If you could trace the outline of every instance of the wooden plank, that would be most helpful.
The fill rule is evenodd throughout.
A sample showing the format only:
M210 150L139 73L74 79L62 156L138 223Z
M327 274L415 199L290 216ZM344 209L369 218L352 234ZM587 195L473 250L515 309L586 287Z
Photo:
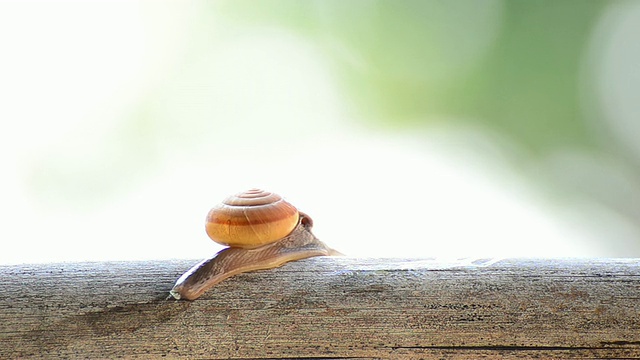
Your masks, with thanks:
M194 302L165 299L175 280L196 261L120 262L0 266L0 279L3 296L0 300L0 358L157 358L326 358L475 358L500 356L506 358L640 358L640 259L560 260L519 260L446 262L424 259L368 259L338 257L334 258L314 258L288 264L278 269L244 274L226 280Z

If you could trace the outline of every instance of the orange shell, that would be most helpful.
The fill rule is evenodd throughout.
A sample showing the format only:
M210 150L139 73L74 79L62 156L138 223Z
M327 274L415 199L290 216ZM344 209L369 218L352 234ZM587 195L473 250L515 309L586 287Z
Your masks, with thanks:
M232 247L247 248L253 248L274 242L287 236L298 225L299 217L297 209L276 194L257 189L253 189L228 197L220 204L209 210L206 221L206 232L211 239L218 243Z

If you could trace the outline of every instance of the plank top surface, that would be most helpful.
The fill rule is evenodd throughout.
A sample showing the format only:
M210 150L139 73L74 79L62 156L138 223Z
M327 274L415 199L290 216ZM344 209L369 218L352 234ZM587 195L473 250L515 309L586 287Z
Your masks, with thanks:
M305 357L328 358L477 358L481 356L569 358L573 357L640 358L640 259L564 259L546 260L524 259L486 259L445 261L429 259L373 259L333 257L309 259L287 264L281 268L238 275L223 282L194 302L167 300L168 292L177 278L197 260L188 260L0 266L0 279L4 295L0 300L0 358L30 357L135 358L286 358Z

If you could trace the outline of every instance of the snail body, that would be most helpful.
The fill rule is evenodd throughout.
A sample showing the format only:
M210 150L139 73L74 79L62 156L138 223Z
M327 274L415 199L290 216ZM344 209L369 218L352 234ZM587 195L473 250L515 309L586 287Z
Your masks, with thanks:
M313 222L307 214L300 212L278 195L257 189L252 189L227 198L220 204L211 209L207 215L205 227L208 235L213 241L230 247L219 251L216 255L197 264L179 278L170 293L176 299L195 300L211 287L229 277L243 272L275 268L287 262L317 256L341 255L340 253L330 248L311 233Z

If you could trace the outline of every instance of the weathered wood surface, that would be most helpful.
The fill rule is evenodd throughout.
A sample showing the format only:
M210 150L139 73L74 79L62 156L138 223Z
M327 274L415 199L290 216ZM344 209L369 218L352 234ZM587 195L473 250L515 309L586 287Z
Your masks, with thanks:
M196 261L96 263L0 266L0 284L4 295L0 299L0 358L155 358L165 356L171 358L472 358L488 357L519 358L640 358L640 259L596 260L514 260L443 263L435 260L332 258L314 258L285 265L280 269L243 274L226 280L194 302L165 300L176 278Z

